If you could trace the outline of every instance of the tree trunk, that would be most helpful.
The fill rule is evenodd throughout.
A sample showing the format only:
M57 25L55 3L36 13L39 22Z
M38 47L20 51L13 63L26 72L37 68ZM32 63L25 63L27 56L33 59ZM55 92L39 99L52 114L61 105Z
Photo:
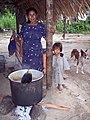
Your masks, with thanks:
M53 25L53 0L46 0L46 20L47 26L46 24L47 29L46 40L46 88L49 89L47 88L51 87L52 83L52 39L53 35L54 34L50 33L50 29Z

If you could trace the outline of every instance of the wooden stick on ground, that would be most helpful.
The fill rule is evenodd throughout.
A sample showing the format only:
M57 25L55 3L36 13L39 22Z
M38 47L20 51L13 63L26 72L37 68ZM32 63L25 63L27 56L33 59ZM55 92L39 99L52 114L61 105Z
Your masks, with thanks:
M66 110L70 109L70 106L60 105L52 104L42 103L38 103L39 106L42 106L51 108L62 109Z

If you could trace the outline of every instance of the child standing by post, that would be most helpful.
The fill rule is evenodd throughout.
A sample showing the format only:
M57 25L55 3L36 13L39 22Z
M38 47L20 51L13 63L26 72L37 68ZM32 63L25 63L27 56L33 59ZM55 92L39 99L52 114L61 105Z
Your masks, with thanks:
M63 75L65 70L69 70L70 68L67 60L65 56L62 52L62 44L60 42L56 42L55 44L54 42L53 49L54 54L53 57L53 65L52 63L53 69L53 73L55 81L57 85L57 88L60 92L63 88L67 88L64 82L64 80Z

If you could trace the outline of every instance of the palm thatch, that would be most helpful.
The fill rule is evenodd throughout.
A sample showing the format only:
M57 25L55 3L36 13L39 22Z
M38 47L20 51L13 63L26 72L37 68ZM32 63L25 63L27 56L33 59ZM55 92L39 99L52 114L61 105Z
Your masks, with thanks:
M64 16L68 16L71 17L77 15L78 12L81 14L87 11L88 10L90 10L90 0L53 0L53 7L52 5L53 9L53 14L54 12L53 16L54 14L53 19L54 21L58 20L58 19L62 13ZM46 0L2 0L4 1L0 0L0 5L4 5L5 4L9 5L13 5L19 9L17 10L21 9L25 11L26 11L27 8L32 6L36 8L38 12L39 16L39 19L45 20L46 18ZM25 15L25 12L24 13Z

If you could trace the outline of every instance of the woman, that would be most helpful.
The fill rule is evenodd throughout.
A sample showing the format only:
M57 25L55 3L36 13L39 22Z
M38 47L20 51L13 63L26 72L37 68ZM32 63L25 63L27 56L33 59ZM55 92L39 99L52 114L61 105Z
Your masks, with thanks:
M35 69L41 71L43 71L43 51L41 43L41 38L44 37L45 39L46 35L46 28L42 23L37 21L37 12L35 8L29 8L26 12L28 20L29 21L22 26L20 34L22 39L23 39L22 46L23 51L22 62L22 68L26 68ZM54 29L51 29L51 32L55 33L53 32L55 32Z

